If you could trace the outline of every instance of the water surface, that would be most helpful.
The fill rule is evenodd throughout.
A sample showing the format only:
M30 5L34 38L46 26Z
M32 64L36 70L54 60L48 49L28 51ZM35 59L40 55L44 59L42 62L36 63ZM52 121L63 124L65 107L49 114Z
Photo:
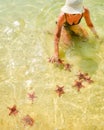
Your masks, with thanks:
M67 71L48 62L48 58L53 55L53 35L55 28L55 22L60 11L60 7L64 4L64 1L58 0L46 0L42 1L34 0L3 0L5 1L0 0L0 67L0 129L3 130L35 130L33 129L40 130L103 130L104 128L104 87L104 35L103 31L104 29L104 5L103 0L96 0L94 1L88 0L84 2L86 6L90 9L91 13L91 17L94 24L98 33L100 38L99 40L95 39L93 35L88 28L82 19L82 23L88 31L90 36L88 41L84 42L82 40L74 39L74 46L67 48L63 48L60 45L60 50L61 58L67 63L72 64L71 72ZM80 72L88 73L94 83L90 84L84 82L85 88L82 88L78 93L77 89L72 87L74 82L78 77L76 75ZM35 122L33 126L24 125L23 119L26 115L30 115L34 120ZM65 95L64 93L60 98L55 91L57 87L55 85L64 86ZM8 107L13 107L11 106L16 105L18 110L18 114L9 116L9 111ZM32 104L28 97L28 93L33 93L34 91L37 97Z

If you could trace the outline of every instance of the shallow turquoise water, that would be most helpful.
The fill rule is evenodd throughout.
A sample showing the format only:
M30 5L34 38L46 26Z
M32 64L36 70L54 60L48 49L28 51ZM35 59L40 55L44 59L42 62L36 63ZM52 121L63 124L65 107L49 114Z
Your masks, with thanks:
M60 53L63 60L68 63L72 64L71 72L66 71L61 68L54 65L48 62L48 58L53 55L53 35L55 28L55 22L60 11L60 7L64 4L64 1L50 0L39 1L37 0L17 0L3 0L5 1L0 0L0 37L1 41L0 48L0 110L1 117L0 118L0 130L21 130L26 129L46 130L103 130L104 112L104 87L103 89L104 83L104 32L103 34L104 26L103 22L104 20L104 5L103 0L100 1L98 0L93 1L89 0L84 2L86 6L90 9L91 13L91 17L94 24L100 37L100 40L96 40L82 19L82 23L88 31L90 35L89 40L90 41L84 42L78 39L74 39L74 46L67 48L63 48L60 45ZM92 84L88 84L84 81L85 88L82 88L80 92L76 92L78 90L72 87L74 82L77 78L79 71L88 73L95 82ZM35 120L35 124L31 127L32 126L24 126L21 120L27 113ZM6 107L12 107L15 103L19 112L16 116L8 116L9 111ZM65 90L65 94L59 98L55 92L56 85L63 86ZM31 102L28 98L27 93L35 92L37 97L32 105Z

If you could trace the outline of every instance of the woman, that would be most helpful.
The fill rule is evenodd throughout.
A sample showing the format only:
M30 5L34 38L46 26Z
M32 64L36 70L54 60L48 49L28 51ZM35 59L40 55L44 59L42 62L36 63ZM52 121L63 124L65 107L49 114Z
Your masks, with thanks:
M71 36L72 32L77 35L83 38L88 38L88 34L85 29L84 30L80 24L81 19L84 18L86 22L87 25L95 36L97 39L98 37L98 36L95 29L93 24L90 18L90 14L88 9L84 7L83 6L83 0L66 0L66 1L65 5L61 8L61 12L62 11L59 17L58 17L56 29L55 33L54 44L54 56L49 60L52 62L58 62L60 58L59 57L59 43L60 37L63 39L64 43L68 45L72 43L72 39Z

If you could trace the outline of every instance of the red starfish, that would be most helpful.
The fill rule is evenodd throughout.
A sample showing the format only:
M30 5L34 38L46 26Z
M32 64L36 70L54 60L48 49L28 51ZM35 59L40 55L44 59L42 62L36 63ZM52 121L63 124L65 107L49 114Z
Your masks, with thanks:
M65 93L63 89L65 87L63 86L61 87L57 85L57 89L55 90L56 92L56 94L57 92L59 97L63 94Z
M59 64L63 64L64 60L58 59L57 63Z
M74 83L73 87L77 87L77 88L79 92L81 88L85 87L82 83L82 81L75 81L75 85Z
M32 93L28 93L28 96L29 98L32 102L33 104L34 99L37 98L34 92Z
M24 125L26 125L33 126L34 122L34 119L32 118L28 115L27 115L22 119L24 123Z
M73 67L68 63L66 64L64 64L64 69L70 71L71 71L71 67Z
M15 115L19 112L16 107L16 105L14 105L14 106L10 108L9 106L8 108L10 111L9 115Z
M93 83L93 79L92 81L90 77L88 77L88 73L82 74L84 73L80 73L78 76L80 81L81 79L87 81L89 83Z
M94 81L89 77L87 77L86 80L88 83L93 83Z
M81 74L77 75L80 81L81 79L86 80L86 76L88 76L88 73L83 74L85 73L83 73L79 73Z

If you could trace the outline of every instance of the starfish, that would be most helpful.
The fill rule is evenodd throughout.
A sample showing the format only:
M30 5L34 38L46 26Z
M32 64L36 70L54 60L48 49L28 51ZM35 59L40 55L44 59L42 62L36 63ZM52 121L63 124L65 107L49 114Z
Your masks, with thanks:
M59 64L63 64L64 60L58 59L57 63Z
M63 89L65 87L63 86L61 87L57 85L57 89L55 90L56 92L56 94L57 92L59 97L63 94L65 93Z
M94 81L89 77L87 77L86 80L88 83L93 83Z
M64 69L70 71L71 71L71 67L73 67L68 63L66 64L64 64Z
M79 78L79 80L84 80L88 82L89 83L93 83L95 81L91 80L91 79L88 75L88 73L83 74L85 73L83 73L79 73L81 74L77 75Z
M29 98L32 102L33 104L34 99L37 98L34 92L32 93L28 93L28 96Z
M16 107L16 105L14 105L14 106L10 108L9 106L8 108L10 111L9 115L15 115L19 112Z
M33 125L34 123L34 119L28 115L27 115L22 119L24 123L24 125L34 126Z
M86 80L86 76L88 76L88 73L83 74L85 73L79 73L81 74L77 75L80 81L81 80Z
M75 81L75 85L74 83L73 87L77 87L77 88L79 92L81 88L85 87L82 83L82 81Z

